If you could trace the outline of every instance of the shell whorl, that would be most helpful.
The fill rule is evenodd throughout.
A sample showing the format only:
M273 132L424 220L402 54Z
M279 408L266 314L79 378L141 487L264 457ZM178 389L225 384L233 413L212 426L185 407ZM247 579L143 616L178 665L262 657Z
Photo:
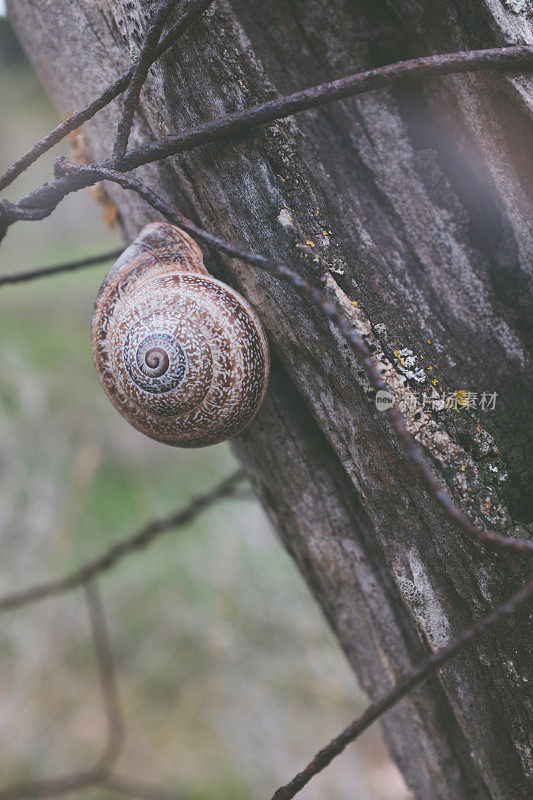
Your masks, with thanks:
M192 447L214 444L237 434L250 422L262 402L268 381L269 355L265 334L255 312L235 290L209 275L204 266L201 249L187 233L169 223L152 223L146 226L110 269L97 296L92 321L92 346L94 362L102 386L115 406L134 427L156 440L177 446Z

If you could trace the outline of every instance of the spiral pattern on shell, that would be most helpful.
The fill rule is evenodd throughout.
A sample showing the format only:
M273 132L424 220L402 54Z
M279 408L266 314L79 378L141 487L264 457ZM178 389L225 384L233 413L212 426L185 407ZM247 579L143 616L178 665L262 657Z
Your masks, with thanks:
M147 225L111 268L96 299L92 322L92 346L94 362L102 386L115 406L134 427L156 440L176 446L195 447L214 444L237 434L250 422L262 402L268 382L269 354L265 335L257 315L239 293L207 273L200 248L187 233L168 223L152 223Z

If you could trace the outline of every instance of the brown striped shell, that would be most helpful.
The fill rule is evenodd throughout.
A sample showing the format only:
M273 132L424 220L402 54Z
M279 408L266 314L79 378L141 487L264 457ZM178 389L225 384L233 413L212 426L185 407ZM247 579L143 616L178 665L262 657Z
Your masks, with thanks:
M94 362L101 384L114 405L134 427L156 440L176 446L195 447L214 444L234 436L249 423L259 408L266 390L269 370L269 351L263 328L253 309L235 290L210 276L204 268L201 249L185 231L166 223L148 224L110 269L97 296L92 321L92 346Z

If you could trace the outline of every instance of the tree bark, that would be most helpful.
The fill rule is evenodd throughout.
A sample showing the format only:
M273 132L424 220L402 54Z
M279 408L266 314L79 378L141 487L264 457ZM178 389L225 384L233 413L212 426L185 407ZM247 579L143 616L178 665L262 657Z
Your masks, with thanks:
M407 416L410 429L457 502L476 521L519 536L531 535L532 513L526 442L531 432L531 209L532 78L493 73L431 79L337 103L139 170L140 177L205 226L255 250L283 260L337 300L364 333L396 394L406 399L416 395L417 407ZM372 699L381 695L402 672L510 594L525 576L520 560L482 549L449 525L413 475L343 338L291 289L257 270L207 252L208 269L238 287L256 308L268 332L273 355L272 379L267 399L255 422L233 444L256 490ZM275 95L395 60L438 52L532 42L529 7L497 0L261 0L216 0L212 8L151 70L132 137L133 144L174 132ZM387 742L415 797L425 800L521 800L531 796L533 776L531 695L527 684L531 654L524 612L448 665L386 715L383 724ZM131 63L155 4L138 0L7 0L10 17L43 82L62 114L83 104ZM428 414L420 398L434 386L440 391L497 392L495 411L445 409ZM120 105L116 103L84 127L93 154L98 160L111 152ZM156 214L137 197L110 187L129 239Z

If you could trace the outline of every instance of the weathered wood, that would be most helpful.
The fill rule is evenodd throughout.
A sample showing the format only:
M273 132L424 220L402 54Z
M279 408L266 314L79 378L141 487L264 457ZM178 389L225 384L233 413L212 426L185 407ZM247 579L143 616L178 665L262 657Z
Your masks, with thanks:
M334 104L230 141L204 147L139 171L143 178L206 226L256 250L285 260L339 300L366 334L393 387L405 398L431 388L498 393L495 412L445 409L428 416L419 406L408 416L411 429L459 504L478 521L521 536L531 533L531 494L525 442L531 431L531 201L531 78L482 74L435 79ZM401 671L447 640L515 588L523 572L516 558L485 552L452 529L412 475L343 340L287 286L212 252L206 259L211 271L239 287L256 308L269 334L275 361L271 389L256 422L234 443L262 501L312 589L369 695L378 696ZM133 136L134 143L181 129L282 92L402 58L452 50L533 41L529 16L498 0L352 0L219 1L150 73ZM427 800L519 800L530 796L533 777L531 698L526 680L531 657L524 614L460 657L388 714L383 724L387 741L415 796ZM154 4L135 0L7 0L11 20L61 114L84 103L128 65L135 54ZM95 158L111 151L118 111L117 104L85 127ZM129 238L155 215L138 198L111 188ZM405 347L414 353L414 367L401 361Z

